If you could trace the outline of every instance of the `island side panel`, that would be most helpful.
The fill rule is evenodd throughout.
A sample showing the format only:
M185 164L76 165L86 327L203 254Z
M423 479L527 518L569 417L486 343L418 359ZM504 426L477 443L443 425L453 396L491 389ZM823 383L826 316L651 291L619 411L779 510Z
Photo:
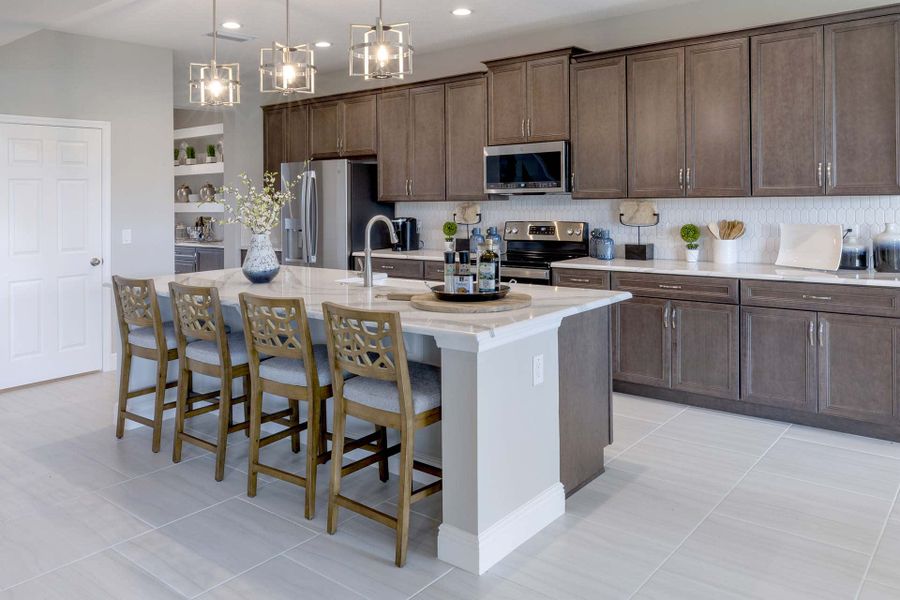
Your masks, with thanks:
M612 430L611 407L612 382L610 308L604 307L564 318L558 335L560 368L559 379L560 456L561 479L567 497L604 472L604 448L611 443Z

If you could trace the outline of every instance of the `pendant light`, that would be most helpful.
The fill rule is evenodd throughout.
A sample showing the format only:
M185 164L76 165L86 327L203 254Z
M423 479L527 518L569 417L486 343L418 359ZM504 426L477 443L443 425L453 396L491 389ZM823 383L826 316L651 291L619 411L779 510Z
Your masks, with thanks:
M290 0L285 0L286 7L285 24L286 32L284 45L274 41L271 48L264 48L260 50L260 91L265 93L274 92L279 92L283 94L300 93L312 94L315 90L315 78L316 68L314 64L314 52L309 44L299 44L291 47L290 36L290 17L289 6Z
M409 23L385 25L382 20L382 0L379 0L379 14L375 25L350 25L349 76L361 76L367 79L403 79L405 75L412 75L412 58L411 33Z
M213 45L212 60L208 63L190 63L189 103L207 106L232 106L240 102L239 64L217 64L217 41L216 0L213 0Z

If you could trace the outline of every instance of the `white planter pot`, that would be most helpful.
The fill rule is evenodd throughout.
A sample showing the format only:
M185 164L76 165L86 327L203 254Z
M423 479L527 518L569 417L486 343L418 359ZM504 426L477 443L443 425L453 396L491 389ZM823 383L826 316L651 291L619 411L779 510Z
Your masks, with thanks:
M195 165L196 163L196 159L192 159L188 158L189 159L185 159L185 164L188 165Z
M685 253L686 251L686 261L692 263L698 262L699 258L699 248L694 249L690 249L686 248Z
M720 264L736 264L738 261L738 240L725 240L713 239L713 262Z
M208 156L206 158L206 162L207 164L216 163L217 161L217 157L213 156L212 157Z

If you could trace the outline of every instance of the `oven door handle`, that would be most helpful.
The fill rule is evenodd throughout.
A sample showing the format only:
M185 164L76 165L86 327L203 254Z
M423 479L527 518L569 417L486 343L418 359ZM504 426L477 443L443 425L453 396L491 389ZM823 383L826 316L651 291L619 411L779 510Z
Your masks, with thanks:
M526 279L546 281L550 281L550 273L549 269L532 268L516 267L501 265L501 276L511 278Z

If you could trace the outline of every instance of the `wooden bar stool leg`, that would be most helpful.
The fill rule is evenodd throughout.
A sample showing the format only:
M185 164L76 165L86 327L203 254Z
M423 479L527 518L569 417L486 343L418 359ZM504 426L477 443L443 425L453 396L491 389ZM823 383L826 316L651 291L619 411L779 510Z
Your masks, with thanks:
M158 453L160 449L164 408L167 379L168 362L166 356L162 355L157 362L157 370L156 389L154 407L152 446L152 452Z
M257 492L258 473L256 467L259 462L259 444L261 433L262 403L262 392L254 390L250 403L250 425L249 429L250 433L249 463L248 476L248 489L247 493L249 497L255 497Z
M250 401L252 389L250 374L243 376L243 393L245 397L245 401L243 406L244 410L244 419L248 426L245 430L245 436L249 438L250 436L249 424L251 419L251 410Z
M331 459L332 465L329 489L329 496L327 526L328 534L335 534L337 527L338 512L337 497L340 492L341 482L346 418L340 401L335 397L334 402L334 417L332 443L332 454Z
M316 489L318 461L319 415L320 405L314 393L310 392L310 396L308 404L307 425L306 487L305 492L305 519L313 519L315 514Z
M231 423L232 401L232 381L230 376L224 376L222 380L219 405L218 436L217 435L215 478L216 481L222 481L224 477L228 432Z
M328 452L327 437L328 428L327 421L327 398L319 400L319 424L317 449L320 456Z
M379 463L379 477L381 482L387 482L389 479L389 474L388 457L385 455L383 459ZM377 427L379 435L378 442L378 449L382 451L386 450L388 446L387 430L386 427Z
M179 373L177 390L176 407L175 430L173 446L173 462L177 463L180 462L182 453L182 434L184 430L185 418L185 414L187 409L189 389L191 385L192 374L189 370L180 369Z
M127 348L123 348L123 358L121 367L119 388L118 411L117 415L116 434L116 438L122 438L124 434L125 420L125 415L127 408L127 404L130 381L130 376L132 357Z
M406 561L408 544L412 482L413 464L413 451L414 429L406 426L401 432L401 442L399 476L399 488L396 539L396 547L395 564L399 567L403 567Z
M291 427L298 427L300 422L299 417L299 401L295 399L288 399L289 406L291 411L289 422ZM300 438L300 433L295 431L291 436L292 452L295 453L299 453L301 449ZM310 415L312 413L310 407Z

